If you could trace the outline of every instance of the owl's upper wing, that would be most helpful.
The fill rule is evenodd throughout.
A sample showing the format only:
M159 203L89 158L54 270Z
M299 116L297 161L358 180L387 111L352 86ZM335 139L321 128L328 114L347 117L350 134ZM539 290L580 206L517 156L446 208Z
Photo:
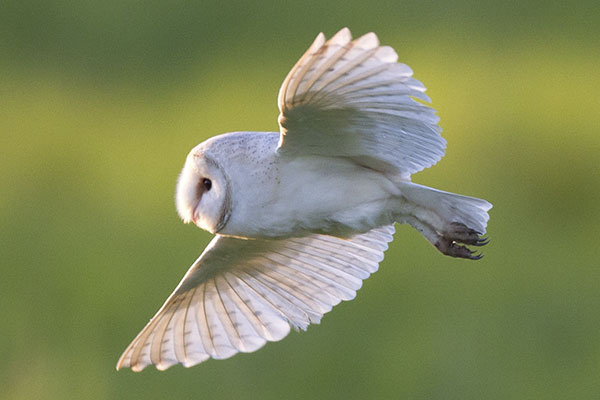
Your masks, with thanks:
M406 65L397 62L398 56L390 46L379 46L379 41L375 33L369 33L353 41L349 30L344 28L326 42L323 33L319 34L314 42L289 73L281 86L278 98L280 131L279 152L350 157L371 168L402 174L411 174L433 165L443 157L446 141L441 137L435 110L416 101L412 97L430 102L423 85L412 77L412 70Z
M269 341L280 340L288 334L291 326L304 329L311 323L318 323L323 315L342 300L353 299L363 280L376 271L394 231L393 226L386 226L345 239L316 234L307 237L276 240L246 240L220 236L215 237L192 266L163 306L127 348L117 364L117 369L128 367L137 372L151 364L162 370L180 362L187 367L197 364L211 357L218 359L227 358L239 352L253 352Z

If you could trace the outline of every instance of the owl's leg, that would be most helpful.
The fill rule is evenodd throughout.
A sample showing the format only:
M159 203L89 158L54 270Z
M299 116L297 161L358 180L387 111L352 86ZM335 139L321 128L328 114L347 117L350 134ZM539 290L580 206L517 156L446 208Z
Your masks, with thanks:
M480 236L484 233L489 218L488 211L492 206L487 201L434 189L408 182L399 182L398 187L402 193L396 208L399 222L406 222L418 230L442 253L454 257L473 259L478 259L482 257L464 245L479 246L487 244L488 240Z
M451 223L448 228L441 232L436 231L431 225L413 216L407 216L399 221L410 225L420 232L428 241L442 253L453 257L477 260L484 256L481 254L477 254L464 245L483 246L490 241L486 238L481 238L479 233L460 223Z

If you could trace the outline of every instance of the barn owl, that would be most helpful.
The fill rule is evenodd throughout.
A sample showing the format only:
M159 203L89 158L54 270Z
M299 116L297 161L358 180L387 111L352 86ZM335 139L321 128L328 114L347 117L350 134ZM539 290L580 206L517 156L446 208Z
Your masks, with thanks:
M152 364L161 371L177 363L190 367L211 358L225 359L239 352L253 352L269 341L282 340L292 328L305 330L310 323L316 323L341 300L353 300L364 279L377 270L394 232L394 223L407 224L415 228L444 255L477 260L480 256L467 247L486 245L485 233L491 204L484 200L441 191L412 183L410 175L433 165L443 157L445 146L434 110L423 103L431 101L409 67L397 62L397 53L390 47L381 45L373 32L353 40L347 27L326 41L322 32L287 75L278 94L280 132L237 132L218 135L194 147L187 157L176 187L176 209L185 223L191 223L216 235L198 259L194 262L172 294L125 351L116 365L138 371Z

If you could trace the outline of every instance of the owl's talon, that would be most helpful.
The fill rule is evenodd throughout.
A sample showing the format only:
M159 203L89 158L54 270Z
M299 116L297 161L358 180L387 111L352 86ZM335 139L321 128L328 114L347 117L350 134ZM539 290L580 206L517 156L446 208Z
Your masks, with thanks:
M438 241L434 244L439 251L446 255L454 257L475 260L480 260L484 255L480 253L477 254L464 245L470 245L479 247L488 244L490 240L489 237L481 237L481 233L474 230L461 223L455 222L450 224L448 229L438 236Z
M453 241L470 245L480 245L486 239L479 236L483 235L479 232L467 227L466 225L458 222L454 222L448 225L450 226L443 232L442 231L442 236Z
M476 243L474 243L471 245L478 246L483 246L489 243L490 242L490 238L488 237L482 237L484 238L479 238Z

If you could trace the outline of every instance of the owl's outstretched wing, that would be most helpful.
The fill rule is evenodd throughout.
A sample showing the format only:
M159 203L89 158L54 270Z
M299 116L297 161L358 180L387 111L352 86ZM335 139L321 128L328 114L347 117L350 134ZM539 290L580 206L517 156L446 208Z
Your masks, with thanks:
M211 358L219 359L228 358L239 352L253 352L269 341L278 341L285 337L292 327L306 329L309 323L318 323L323 315L342 300L352 300L363 281L376 271L394 231L393 226L386 226L345 239L316 234L305 237L274 240L248 240L219 236L215 237L188 271L178 286L158 312L127 348L118 362L117 369L128 367L137 372L151 364L162 370L179 363L189 367Z
M289 73L281 86L278 98L280 131L279 152L348 157L373 169L405 175L409 175L433 165L443 157L446 143L441 135L435 110L414 100L414 97L430 103L429 97L424 94L425 88L418 80L411 78L412 70L406 65L397 62L398 54L389 46L379 46L379 41L375 33L369 33L353 41L349 30L344 28L326 42L323 33L319 34L314 42Z

